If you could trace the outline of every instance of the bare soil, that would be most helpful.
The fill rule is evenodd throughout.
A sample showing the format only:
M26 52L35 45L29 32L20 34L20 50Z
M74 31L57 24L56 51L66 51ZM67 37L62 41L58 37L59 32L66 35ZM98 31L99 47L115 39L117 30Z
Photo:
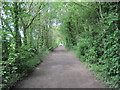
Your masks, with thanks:
M31 75L27 77L23 80L18 83L15 88L104 88L104 85L101 84L99 80L96 80L95 76L93 76L92 72L89 71L86 66L82 64L78 58L74 55L68 51L62 46L57 47L52 53L47 56L45 56L42 63L36 67L36 68L32 73Z

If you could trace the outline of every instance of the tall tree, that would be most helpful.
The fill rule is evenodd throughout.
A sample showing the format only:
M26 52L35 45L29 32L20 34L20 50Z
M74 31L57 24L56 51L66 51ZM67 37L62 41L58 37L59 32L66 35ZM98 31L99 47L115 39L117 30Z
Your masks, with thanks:
M19 31L19 24L18 26L19 18L19 7L17 2L14 2L13 7L14 5L14 22L15 36L15 43L16 41L15 47L15 51L18 52L18 48L22 45L21 40L20 34Z

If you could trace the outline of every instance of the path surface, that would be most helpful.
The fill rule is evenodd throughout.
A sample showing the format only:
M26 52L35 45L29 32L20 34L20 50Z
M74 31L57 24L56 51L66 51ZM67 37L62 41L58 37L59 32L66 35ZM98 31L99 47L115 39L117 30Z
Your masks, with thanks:
M103 88L104 86L97 80L95 78L92 74L86 67L86 66L81 63L78 58L77 58L71 53L67 51L66 51L64 47L60 46L61 47L56 48L53 53L45 57L44 58L43 62L37 67L31 75L24 80L19 82L16 88Z

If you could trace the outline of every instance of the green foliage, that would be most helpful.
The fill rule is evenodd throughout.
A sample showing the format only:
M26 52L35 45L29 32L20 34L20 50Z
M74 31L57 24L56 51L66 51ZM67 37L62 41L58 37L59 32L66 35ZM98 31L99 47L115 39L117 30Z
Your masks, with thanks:
M27 52L28 51L24 52L24 51L19 54L11 54L9 60L7 61L3 61L1 62L2 66L2 73L1 71L2 79L2 87L5 89L9 88L11 86L16 82L22 77L29 74L36 66L38 64L42 62L42 59L41 58L48 53L48 51L44 51L44 53L36 55L35 54L34 52L34 58L32 52L31 53ZM16 58L19 59L20 62L16 62L19 60L16 61ZM21 58L18 57L21 55ZM27 50L29 51L31 49ZM25 54L23 55L22 55L23 53ZM27 54L24 53L29 53ZM26 55L26 57L24 56Z
M118 7L118 4L116 3L74 3L76 5L71 7L71 6L73 3L69 3L67 8L69 8L66 14L67 17L64 18L65 20L63 25L62 23L61 32L64 36L64 42L66 46L66 47L71 48L75 50L76 54L82 61L87 63L91 68L91 69L97 73L97 76L105 82L108 86L109 87L115 88L119 88L120 79L119 76L119 70L120 64L119 66L120 46L120 42L119 44L120 36L119 38L120 32L118 22L118 15L119 15L117 11ZM76 42L78 44L73 44ZM66 22L70 22L69 24ZM77 10L77 14L76 12Z
M28 61L28 58L32 57L34 57L32 56L36 54L31 51L31 53L29 48L28 51L24 51L27 49L25 48L26 49L22 49L20 53L15 53L17 54L13 53L10 53L9 57L7 61L1 61L2 67L2 79L3 87L6 88L11 85L15 82L22 76L27 72L25 71L29 71L27 70L32 68L27 67L29 68L27 69L26 61ZM32 66L30 64L27 65Z
M25 75L31 71L37 64L41 62L41 54L42 54L49 50L53 50L59 42L62 42L67 49L74 49L76 52L78 57L83 61L89 64L92 70L98 73L97 75L101 78L107 83L109 87L119 87L119 71L120 41L120 26L117 24L120 22L120 18L119 7L119 3L115 2L107 2L101 3L103 2L98 3L94 2L90 3L78 2L51 3L45 2L38 3L28 2L2 2L2 10L0 18L2 27L0 27L2 30L2 56L3 54L2 60L0 64L2 64L2 71L1 73L3 77L2 80L3 84L3 88L8 88L14 84L21 76ZM40 55L36 56L39 52Z
M48 12L47 8L51 6L45 2L43 3L23 2L2 2L2 10L0 18L2 26L0 29L2 29L2 61L0 61L0 64L2 64L2 73L1 71L2 77L2 87L3 89L7 89L13 85L15 83L22 77L25 75L26 75L32 71L35 67L38 64L42 61L41 59L44 54L48 54L46 53L50 50L53 50L56 46L56 38L54 39L55 34L53 34L53 29L54 31L52 24L54 23L52 19L56 16L52 17L52 12L54 11L51 7L49 12Z

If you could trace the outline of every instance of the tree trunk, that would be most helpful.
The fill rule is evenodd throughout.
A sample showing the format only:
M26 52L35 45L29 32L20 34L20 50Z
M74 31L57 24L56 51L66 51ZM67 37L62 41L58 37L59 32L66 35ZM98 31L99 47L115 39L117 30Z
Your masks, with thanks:
M118 2L118 28L120 31L120 2Z
M2 42L3 40L2 45L2 56L3 54L2 59L4 61L8 60L9 54L8 46L8 42L6 38L6 35L4 29L5 31L5 27L4 27L2 19L1 18L2 30L2 34L3 32L2 38Z
M27 45L27 30L24 26L23 28L24 28L23 32L24 36L23 43L24 41L24 45Z
M17 2L14 2L14 15L15 13L14 21L15 27L14 25L16 35L15 33L15 43L16 41L15 48L15 52L17 53L18 52L18 48L22 45L21 41L21 37L19 31L19 24L18 26L19 16L18 18L19 11Z
M99 1L99 12L102 19L103 19L102 10L100 3Z

